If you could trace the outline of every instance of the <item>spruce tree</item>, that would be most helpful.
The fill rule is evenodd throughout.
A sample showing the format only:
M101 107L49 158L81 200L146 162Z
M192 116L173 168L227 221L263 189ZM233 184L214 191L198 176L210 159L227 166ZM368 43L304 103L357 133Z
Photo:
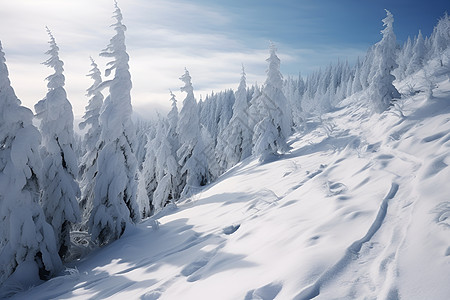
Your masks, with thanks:
M179 180L178 181L179 167L176 158L175 152L169 138L170 134L168 121L164 119L160 121L158 128L157 137L159 143L159 147L156 152L156 174L157 186L154 192L152 201L155 211L161 210L165 206L170 203L174 203L178 196L178 192Z
M57 248L53 229L46 221L44 213L39 203L40 186L39 181L42 166L39 151L39 145L42 137L36 127L32 124L33 114L29 109L22 106L20 101L15 94L10 82L4 53L0 41L0 178L0 285L13 273L20 270L23 265L32 264L36 271L35 278L53 275L62 267ZM25 267L28 276L32 269Z
M94 82L87 90L87 95L90 99L83 117L84 121L79 124L79 127L82 131L87 126L89 127L84 136L83 144L86 151L81 160L79 173L81 185L82 195L80 201L80 207L82 214L82 220L85 224L89 218L89 214L92 210L95 182L98 170L97 165L97 159L100 151L103 145L100 141L101 129L99 121L100 113L104 98L99 87L102 82L101 73L93 59L91 57L91 64L92 68L88 76L92 78ZM84 224L81 229L84 229Z
M193 190L207 183L207 172L208 166L200 131L200 126L198 106L194 97L193 88L188 70L185 70L185 73L179 79L185 83L181 90L186 92L186 97L183 102L183 106L180 112L177 127L177 132L180 143L180 147L177 152L178 161L181 168L181 181L183 186L182 197L190 196Z
M253 132L249 126L248 113L249 115L249 104L247 99L246 78L244 67L242 67L242 71L240 83L236 92L235 101L233 108L233 115L228 125L218 139L217 146L217 151L219 155L219 159L218 162L222 172L225 171L247 157L251 155L251 147L252 149L251 141Z
M143 218L151 216L154 212L153 201L153 194L156 189L158 184L157 179L157 171L156 156L159 145L157 135L158 130L156 129L154 133L154 136L149 134L147 139L146 150L146 154L143 165L143 168L139 176L139 193L138 202L139 206L140 214ZM159 123L158 121L157 127Z
M88 224L92 239L98 241L101 246L119 238L123 233L128 225L139 220L139 211L136 200L137 178L137 161L133 150L135 142L135 130L131 119L132 109L130 92L132 87L131 76L129 70L129 57L126 51L125 38L126 27L122 22L123 17L121 11L115 1L114 17L117 21L112 26L116 32L106 49L101 52L101 56L113 58L108 64L110 68L106 70L106 77L114 71L113 79L103 82L102 87L109 86L109 94L105 100L100 117L100 126L102 127L101 138L103 145L98 157L98 172L95 185L93 207Z
M395 77L391 74L394 69L398 67L398 66L395 60L396 56L396 39L393 28L394 17L387 9L386 12L387 16L382 21L385 27L381 32L383 36L381 41L375 44L374 55L374 74L369 87L369 96L371 107L375 112L380 113L388 108L393 98L399 98L400 94L399 93L393 84Z
M412 49L412 56L410 56L408 61L409 61L408 67L405 74L409 75L414 73L423 68L423 64L426 52L425 45L425 41L421 32L420 30L419 33L415 41L414 45Z
M262 119L256 124L253 139L254 142L253 153L259 156L263 161L271 155L288 151L289 148L286 141L291 132L291 127L292 123L291 112L288 105L287 100L282 90L282 76L280 72L280 60L276 54L276 48L274 44L270 45L270 55L267 61L269 65L267 72L267 77L261 95L257 109Z
M51 56L44 64L54 69L54 74L47 77L48 85L48 91L44 99L40 100L35 106L36 115L40 122L40 130L43 137L41 153L43 157L43 172L42 187L43 191L41 201L47 221L54 228L58 250L61 257L66 255L70 245L70 232L72 224L80 221L80 213L77 199L80 195L80 190L76 178L78 171L78 163L73 147L74 143L73 118L72 106L68 100L64 87L65 79L63 72L63 63L59 57L59 49L51 32L47 29L50 39L50 49L45 53Z

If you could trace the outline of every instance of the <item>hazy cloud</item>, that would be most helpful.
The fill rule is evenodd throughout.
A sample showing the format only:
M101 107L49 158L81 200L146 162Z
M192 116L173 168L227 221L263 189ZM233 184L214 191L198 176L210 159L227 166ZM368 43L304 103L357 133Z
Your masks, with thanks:
M183 74L185 66L190 71L197 98L204 97L212 91L218 91L228 88L236 89L240 79L241 63L245 65L249 84L263 83L265 77L268 37L264 35L250 37L240 34L236 21L243 22L246 16L238 16L235 11L227 13L222 7L183 1L163 1L127 0L120 3L127 29L127 48L130 55L130 68L133 83L132 96L133 105L145 114L150 114L152 108L163 111L169 107L169 89L173 90L180 101L185 97L178 90L182 84L178 78ZM88 100L85 96L85 91L92 83L86 76L90 68L89 56L93 56L102 68L108 60L98 57L98 53L106 47L114 33L110 26L112 22L113 2L109 0L79 0L75 1L61 0L15 0L3 1L0 13L0 37L4 46L12 84L23 103L30 108L47 93L44 78L53 72L41 64L47 58L44 53L48 48L48 37L45 31L45 25L51 29L60 48L60 57L65 63L66 89L76 115L82 115ZM282 63L282 71L286 74L296 74L300 71L304 74L322 65L338 58L344 59L349 56L363 55L363 51L356 49L343 49L328 47L314 51L309 48L298 49L286 43L277 45ZM277 36L271 37L277 44Z

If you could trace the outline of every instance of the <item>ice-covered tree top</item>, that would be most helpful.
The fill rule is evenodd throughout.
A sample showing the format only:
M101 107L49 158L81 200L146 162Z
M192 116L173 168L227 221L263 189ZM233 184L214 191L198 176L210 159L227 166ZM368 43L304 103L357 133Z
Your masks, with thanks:
M1 40L0 43L0 92L1 90L0 97L0 107L7 105L15 104L20 105L20 102L16 96L12 87L11 86L9 78L9 73L6 65L6 61L5 54L3 51ZM3 108L0 112L4 112ZM3 116L6 117L8 116Z
M54 89L58 87L61 87L65 85L65 78L63 74L64 69L63 68L64 63L59 59L59 48L56 43L55 39L48 27L46 27L47 32L50 38L49 45L50 43L50 48L45 54L51 55L43 64L54 69L55 73L47 77L48 83L47 85L48 89Z
M177 132L179 136L181 143L189 144L194 146L197 140L200 133L199 122L199 117L198 106L195 99L193 91L193 87L191 81L191 76L189 75L189 71L185 68L185 73L179 79L185 83L185 85L179 89L187 93L186 97L183 101L183 105L180 111L179 116L177 127Z
M113 16L116 20L116 22L110 26L115 28L116 34L110 41L110 43L100 54L101 56L108 57L114 57L116 61L109 62L108 65L111 68L106 69L105 74L108 77L113 70L122 68L127 70L129 69L128 65L129 57L126 51L125 38L125 31L127 30L126 26L122 23L123 17L120 9L118 6L117 1L115 1L115 10Z
M104 75L109 76L114 69L115 73L113 79L102 83L101 87L109 86L109 91L110 95L106 98L104 108L101 117L102 129L102 137L105 141L116 140L125 130L130 137L132 129L131 115L132 113L131 96L131 90L132 86L131 75L129 71L129 57L126 51L125 38L126 27L122 23L122 15L116 1L115 6L114 17L117 21L112 25L117 33L111 39L109 45L100 54L101 56L114 58L107 65L109 66Z
M184 86L180 88L180 90L186 92L190 97L190 94L193 94L193 87L191 81L191 77L188 70L186 69L185 68L185 72L179 79L185 83L185 85Z
M233 106L233 117L236 117L242 119L243 117L244 119L247 112L248 106L247 100L246 81L246 75L244 65L242 65L242 69L241 78L235 97L235 102Z
M97 91L97 89L102 82L101 72L98 67L98 65L97 65L92 57L90 57L92 69L91 69L89 74L85 76L87 76L93 79L95 81L89 89L88 87L87 94L85 95L90 96L94 95Z
M173 94L173 93L170 89L170 93L171 97L170 100L172 103L172 109L173 111L177 111L178 110L177 107L177 102L175 94Z
M66 92L64 88L63 62L60 60L58 51L59 49L51 32L47 29L50 39L50 50L45 53L51 56L44 64L54 69L54 73L46 78L48 81L48 91L44 99L40 100L35 106L36 116L42 120L40 127L43 138L43 143L48 153L60 154L60 147L69 147L73 142L73 116L72 107L67 98ZM69 168L72 168L71 172L75 175L76 165L76 158L72 154L65 159L67 160L71 159ZM67 150L71 152L72 150Z
M383 20L382 18L383 25L385 28L380 32L385 36L389 34L394 34L393 26L394 20L394 18L392 14L389 10L385 9L387 15Z
M95 62L91 56L91 64L92 68L87 76L92 78L95 82L87 90L86 96L91 97L87 106L85 113L83 117L84 121L79 124L79 128L83 130L87 125L91 125L91 127L85 136L86 141L87 145L86 146L90 147L95 145L100 134L101 130L99 126L99 117L104 98L99 87L102 82L101 72Z
M246 86L246 77L245 68L243 64L242 63L242 68L240 84L239 85L238 90L244 88L245 90Z
M267 77L265 84L268 85L273 85L273 86L281 88L282 86L282 76L280 72L280 60L276 54L277 49L274 43L272 42L271 41L269 50L270 56L266 60L269 64L267 71L266 71L268 76Z
M172 108L169 112L167 116L168 120L170 127L169 125L170 130L176 130L176 128L178 121L178 112L177 101L175 95L174 95L171 90L170 93L171 97L170 100L172 104Z

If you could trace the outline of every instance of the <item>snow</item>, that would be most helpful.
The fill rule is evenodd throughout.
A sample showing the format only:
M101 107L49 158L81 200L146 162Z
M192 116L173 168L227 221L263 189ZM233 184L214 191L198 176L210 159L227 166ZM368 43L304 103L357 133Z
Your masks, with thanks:
M32 119L33 113L27 108L23 107L11 87L4 53L0 42L0 149L0 283L2 287L0 291L0 297L7 295L12 290L23 289L39 282L39 275L50 275L57 272L62 265L58 254L53 230L45 220L44 212L39 204L40 187L38 177L41 173L42 163L39 154L39 144L42 138L36 127L32 126Z
M331 113L322 115L322 124L310 122L307 127L309 131L294 135L287 141L292 150L283 155L274 156L270 161L261 162L255 157L249 157L224 174L213 184L197 189L197 193L185 200L169 206L133 227L128 226L122 238L94 252L72 265L65 273L29 290L18 293L11 299L312 299L447 299L450 294L450 222L449 184L450 169L450 82L446 76L435 77L436 86L431 100L424 91L397 101L396 106L381 114L373 114L361 105L365 92L356 93ZM428 83L419 72L395 85L402 94L407 92L409 80L416 82L416 89L425 91Z

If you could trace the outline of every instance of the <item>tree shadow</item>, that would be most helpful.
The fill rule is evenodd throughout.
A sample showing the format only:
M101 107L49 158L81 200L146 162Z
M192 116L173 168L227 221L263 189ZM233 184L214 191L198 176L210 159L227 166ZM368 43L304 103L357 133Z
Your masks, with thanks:
M450 91L445 93L441 93L440 97L434 97L426 102L426 104L414 110L414 112L406 117L407 119L414 120L421 120L431 118L442 114L446 114L450 112Z
M225 232L219 231L212 233L195 231L193 226L187 223L188 219L181 218L166 223L155 230L151 220L144 221L118 240L92 253L84 260L77 265L70 274L56 277L40 285L15 295L12 299L66 299L81 295L91 299L102 299L116 295L122 291L136 290L136 295L142 292L141 299L153 299L176 282L181 281L193 282L207 278L228 270L253 267L254 263L247 261L245 254L234 254L228 253L223 249L229 237Z
M313 154L319 152L324 152L332 150L333 151L340 151L348 147L355 148L359 147L360 143L360 137L353 135L345 135L336 137L329 136L324 139L320 142L304 146L284 155L282 159L289 159Z

